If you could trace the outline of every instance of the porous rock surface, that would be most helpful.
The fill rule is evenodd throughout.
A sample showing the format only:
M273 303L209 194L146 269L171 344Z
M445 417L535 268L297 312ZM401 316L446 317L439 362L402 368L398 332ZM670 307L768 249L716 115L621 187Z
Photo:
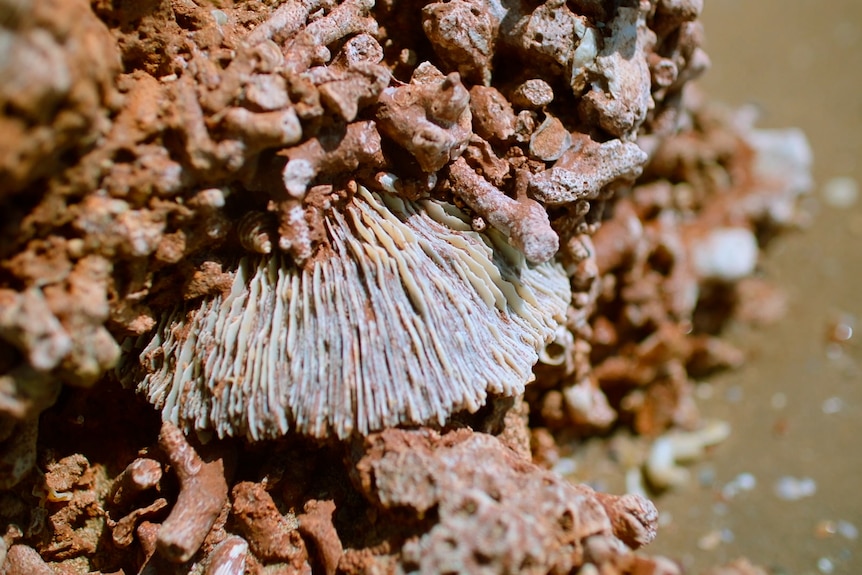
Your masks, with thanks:
M697 0L550 0L542 2L371 0L196 3L165 0L76 1L17 0L0 2L0 400L0 567L3 573L353 573L417 571L679 573L672 561L631 552L651 538L655 519L644 499L607 496L567 482L528 461L554 462L553 434L587 433L621 420L645 434L698 423L691 399L693 377L741 361L741 354L716 337L725 321L754 293L765 301L748 320L762 321L766 310L781 310L773 291L743 275L757 264L752 248L742 262L717 259L714 247L732 236L748 246L796 221L796 197L807 188L807 148L799 134L758 132L731 113L715 111L686 86L707 67ZM250 253L283 258L287 266L307 269L329 253L323 216L352 203L360 186L405 201L457 205L476 234L491 228L531 265L562 265L572 294L565 318L540 356L524 400L493 398L474 414L455 414L437 429L390 430L346 443L289 436L260 444L183 433L116 383L112 367L139 354L135 344L185 301L192 309L231 291L238 261ZM758 572L740 561L727 572Z

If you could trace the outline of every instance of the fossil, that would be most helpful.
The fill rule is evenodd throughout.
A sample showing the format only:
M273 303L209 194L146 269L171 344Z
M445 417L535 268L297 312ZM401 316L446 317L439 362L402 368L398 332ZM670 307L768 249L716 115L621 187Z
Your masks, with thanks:
M231 292L175 309L164 317L148 342L140 338L139 370L125 369L125 378L162 411L163 418L188 429L213 430L220 436L244 435L252 439L276 437L292 429L314 436L347 436L404 424L442 424L454 411L479 409L489 393L512 395L522 392L543 347L551 341L570 301L567 275L557 263L532 265L495 229L482 234L471 230L470 217L452 205L432 200L409 202L387 193L378 195L360 187L346 207L326 211L327 249L301 268L281 254L243 257L237 266Z

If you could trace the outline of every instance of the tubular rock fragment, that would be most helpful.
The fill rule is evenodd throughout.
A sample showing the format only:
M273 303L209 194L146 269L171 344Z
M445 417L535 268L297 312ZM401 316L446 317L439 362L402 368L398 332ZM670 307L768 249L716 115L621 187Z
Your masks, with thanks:
M159 437L159 444L166 453L180 483L180 493L170 514L158 530L157 547L159 554L172 562L179 563L187 561L194 555L209 532L227 500L227 488L224 465L222 459L204 462L185 438L182 431L169 421L164 421Z
M249 482L241 482L234 486L231 493L232 503L231 512L247 542L247 546L258 561L264 564L274 563L288 565L298 572L307 567L308 555L304 541L300 535L297 519L291 515L282 517L271 497L260 485Z
M115 522L108 522L111 529L112 542L119 548L127 548L133 543L135 530L140 522L155 516L168 506L167 500L163 498L158 498L151 504L145 507L139 507Z
M667 433L656 439L652 446L644 467L644 471L652 486L659 489L664 489L682 486L688 480L689 472L678 463L695 460L703 455L704 450L725 440L730 434L730 426L724 421L713 421L707 423L702 429L687 432L675 430Z
M240 537L236 536L230 536L216 546L208 558L208 562L203 573L206 575L231 575L245 573L248 557L248 543Z
M128 504L140 493L157 486L162 477L162 470L161 465L157 460L146 458L137 458L125 468L123 472L115 478L110 499L113 504L122 507Z
M295 144L302 138L302 128L295 111L292 107L281 110L255 113L244 108L235 107L230 109L225 113L222 124L228 135L248 141L253 148L262 149Z
M530 180L529 190L532 196L546 205L559 205L570 204L581 199L594 199L605 186L620 179L634 181L640 174L643 166L646 162L648 156L636 144L623 142L617 139L602 143L596 142L586 135L579 134L574 137L573 145L559 155L562 155L551 168L533 176Z
M289 159L282 172L285 188L290 196L299 199L303 198L311 182L320 174L325 172L329 176L357 170L361 166L369 170L384 165L381 149L380 136L373 121L360 121L349 124L342 133L338 130L324 131L315 138L307 140L298 146L280 152Z
M336 507L333 501L313 501L306 502L304 509L304 513L298 517L299 531L304 537L312 542L326 575L335 575L341 557L343 553L343 547L333 523L333 517Z
M519 195L519 200L513 200L476 173L463 158L459 158L450 165L450 176L453 181L453 192L458 196L479 215L495 228L506 234L513 245L523 252L528 261L536 264L549 261L554 255L559 247L559 239L555 231L551 228L547 213L540 204L524 196L524 188ZM519 187L526 188L527 175L522 173L517 180Z

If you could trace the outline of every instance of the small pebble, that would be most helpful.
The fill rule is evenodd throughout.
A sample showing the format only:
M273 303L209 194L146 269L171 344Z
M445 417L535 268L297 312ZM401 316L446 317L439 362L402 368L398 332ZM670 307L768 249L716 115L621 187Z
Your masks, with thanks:
M698 477L698 482L701 487L710 487L715 483L716 479L716 473L713 467L708 465L704 465L697 473Z
M827 327L826 334L827 341L834 343L844 343L849 341L853 337L856 320L853 315L846 313L842 313L837 317L830 321Z
M847 521L843 520L836 521L828 519L825 519L818 522L814 531L816 537L820 539L831 538L837 534L849 540L856 540L859 534L858 529L855 525Z
M216 10L211 10L211 14L218 26L222 26L228 24L228 16L224 11L215 9Z
M854 524L844 520L839 520L837 523L837 532L844 537L849 540L856 540L859 535L858 529Z
M784 409L787 405L787 396L783 393L779 392L774 394L771 398L770 403L773 409L779 410Z
M572 145L572 138L570 133L559 119L549 115L546 118L533 134L530 141L529 150L531 156L546 162L554 161L560 158Z
M819 571L824 574L830 574L834 572L834 563L829 558L825 557L820 557L817 562L817 566Z
M826 182L822 188L821 193L826 203L833 208L845 208L853 206L857 201L859 193L859 187L857 181L850 177L834 177Z
M715 550L722 542L722 531L717 529L707 533L699 538L697 542L697 547L702 550L707 551Z
M835 521L829 520L820 520L815 527L815 537L822 539L831 537L835 535L837 531L837 525Z
M755 476L747 472L745 472L736 477L736 482L742 490L749 491L755 488L757 483Z
M825 400L822 405L822 409L823 413L828 415L837 413L843 409L844 405L844 401L839 397L834 396Z
M550 104L553 100L554 95L553 88L545 81L541 79L531 79L518 86L512 95L512 103L516 106L523 108L540 109Z
M814 495L816 492L816 482L810 477L797 478L790 476L783 476L775 483L774 490L776 496L783 500L789 501L793 501Z
M722 489L722 496L726 499L730 500L743 491L750 491L754 489L757 483L755 476L750 473L745 472L740 474L725 485Z
M693 247L693 263L696 270L701 277L723 281L735 281L751 274L754 270L757 264L759 249L756 238L750 230L743 228L715 228L707 236L699 240Z

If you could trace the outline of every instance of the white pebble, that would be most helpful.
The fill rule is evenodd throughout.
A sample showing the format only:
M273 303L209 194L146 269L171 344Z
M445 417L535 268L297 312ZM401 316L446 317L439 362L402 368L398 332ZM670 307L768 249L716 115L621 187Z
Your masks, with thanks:
M755 476L747 472L739 474L739 475L725 485L722 489L722 494L727 500L734 498L739 493L743 491L751 491L756 487L757 481Z
M196 193L193 199L193 203L197 206L204 208L216 209L224 207L226 195L224 190L217 188L207 188Z
M824 574L829 574L833 573L834 569L834 564L829 558L825 557L820 557L817 562L817 566L819 571Z
M708 421L701 429L689 432L677 431L671 431L661 436L654 441L644 466L644 470L651 484L659 489L681 486L688 481L690 474L688 470L678 465L679 462L692 461L702 457L706 448L724 441L730 434L730 426L726 421Z
M652 445L649 456L645 465L645 471L651 483L658 488L679 487L687 482L689 477L689 471L676 464L675 450L672 439L666 436L661 436Z
M699 470L697 474L699 483L701 487L709 487L715 484L716 478L716 473L714 467L707 465L703 465Z
M756 486L757 482L755 476L747 472L745 472L736 477L736 482L742 490L748 491L753 490Z
M226 13L221 10L211 10L211 14L213 17L217 25L222 26L227 24L229 19Z
M837 532L847 539L852 540L857 540L859 533L858 528L854 524L844 520L840 520L837 524Z
M379 173L376 177L377 181L381 186L386 191L393 194L397 194L398 190L397 186L399 179L396 175L389 172Z
M778 410L785 408L787 405L787 396L783 393L779 392L772 395L770 402L772 407L772 408Z
M779 478L774 487L774 491L777 497L784 500L794 501L816 494L816 482L810 477L797 478L790 476L784 476Z
M856 202L859 194L859 187L857 181L850 177L834 177L826 182L822 188L821 193L826 203L830 206L836 208L845 208L853 206Z
M693 255L693 263L700 277L725 281L735 281L751 274L754 270L757 263L759 250L756 238L752 232L745 228L719 228L714 230L694 244Z
M722 532L719 530L713 530L700 537L697 542L697 547L704 551L711 551L716 549L722 541Z
M834 396L825 400L822 404L822 410L824 414L833 414L837 413L843 409L844 404L843 400L839 397Z

